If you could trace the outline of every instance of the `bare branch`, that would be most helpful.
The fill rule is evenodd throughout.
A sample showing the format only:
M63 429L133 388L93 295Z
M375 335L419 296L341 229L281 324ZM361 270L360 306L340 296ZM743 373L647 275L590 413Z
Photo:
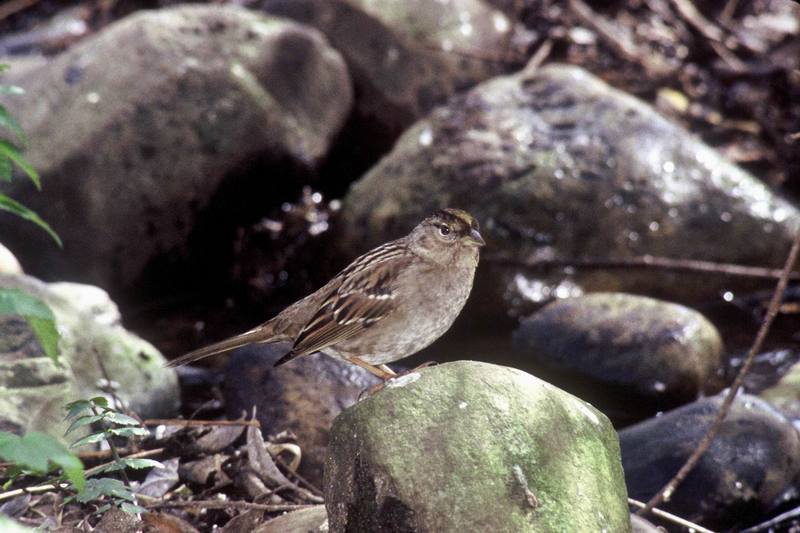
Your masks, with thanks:
M692 454L673 478L647 502L644 508L637 511L638 516L644 515L652 511L655 506L668 499L686 478L709 447L719 430L747 374L751 367L755 356L759 351L778 313L791 272L800 251L800 233L797 233L769 305L768 309L757 335L738 374L728 391L714 420Z
M678 259L648 255L628 258L598 258L536 259L518 260L498 255L487 257L486 261L493 263L526 268L545 268L568 267L602 269L650 268L677 271L716 274L729 276L762 279L781 279L782 270L769 268L691 259ZM792 271L789 279L800 279L800 272Z

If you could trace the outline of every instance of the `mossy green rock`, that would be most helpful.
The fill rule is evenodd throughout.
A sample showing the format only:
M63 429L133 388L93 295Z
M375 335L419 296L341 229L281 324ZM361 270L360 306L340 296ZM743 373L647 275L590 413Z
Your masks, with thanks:
M404 531L435 532L463 531L524 532L631 531L617 436L607 418L585 402L520 370L472 361L459 361L421 370L387 383L386 388L339 414L332 427L325 473L325 497L331 532Z
M26 322L20 317L3 317L0 321L0 427L21 433L38 429L62 438L65 427L63 405L67 402L103 394L100 385L104 377L101 361L118 397L131 409L144 418L170 417L177 412L179 393L176 373L173 369L163 368L166 359L151 344L122 327L118 309L105 292L96 287L69 283L44 283L32 277L21 275L0 275L0 287L22 290L46 303L53 311L60 336L59 347L64 367L58 368L44 353Z

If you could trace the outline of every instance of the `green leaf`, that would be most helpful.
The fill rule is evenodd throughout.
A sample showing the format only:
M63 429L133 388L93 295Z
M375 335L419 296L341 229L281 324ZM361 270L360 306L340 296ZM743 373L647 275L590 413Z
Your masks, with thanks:
M83 426L97 422L104 419L106 417L101 414L99 415L85 415L78 418L73 421L64 434L65 436L77 429Z
M106 397L102 396L97 396L90 399L90 402L100 407L107 408L109 407L108 399Z
M124 512L131 514L137 514L146 512L148 510L138 505L126 502L124 502L120 505L120 509Z
M71 402L65 405L64 407L68 412L64 419L73 418L92 407L92 403L87 400L76 400L78 401Z
M94 468L91 473L91 475L95 476L106 473L116 471L123 470L125 467L125 465L119 463L115 461L115 462L108 463Z
M117 463L122 463L126 467L135 469L154 468L164 468L163 464L157 461L149 459L141 458L123 458Z
M27 141L24 131L18 122L8 111L4 106L0 105L0 127L6 128L12 132L13 132L17 139L21 144L26 145Z
M54 316L50 308L42 301L21 290L15 289L0 288L0 315L13 315L20 316L27 321L40 344L48 357L58 364L58 345L59 337Z
M68 479L79 491L83 490L85 482L83 466L79 459L68 450L64 445L48 434L37 432L31 432L22 437L4 432L0 432L0 457L19 466L40 474L46 474L51 470L53 465L61 468Z
M36 187L37 189L41 190L41 181L38 173L28 161L22 155L17 147L10 142L4 139L0 139L0 156L4 156L10 159L29 177Z
M125 486L123 482L119 480L111 478L91 478L86 481L85 488L82 494L79 494L77 500L81 503L87 503L98 499L104 496L134 501L134 497L129 488Z
M124 437L141 436L149 436L149 431L143 428L139 427L123 427L121 428L114 428L106 430L107 433L116 436Z
M58 246L63 248L63 244L60 238L50 226L36 213L15 200L3 194L0 194L0 210L4 210L13 213L22 218L30 221L36 224L44 230L51 236Z
M114 411L110 411L104 415L107 420L116 424L126 426L139 426L140 422L134 418Z
M84 490L86 479L85 479L83 466L80 460L74 455L68 452L64 454L52 457L51 461L55 464L61 467L67 478L78 491L79 493Z
M92 434L80 439L71 444L70 448L75 448L87 445L88 444L96 443L107 439L107 435L103 432Z

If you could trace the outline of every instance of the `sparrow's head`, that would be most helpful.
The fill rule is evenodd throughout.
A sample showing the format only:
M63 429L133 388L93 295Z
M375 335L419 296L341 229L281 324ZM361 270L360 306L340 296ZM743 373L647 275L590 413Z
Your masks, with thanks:
M479 225L476 219L464 210L452 208L446 208L438 211L428 217L415 227L409 236L411 250L423 257L443 265L462 266L477 266L479 252L479 248L486 244L479 231Z

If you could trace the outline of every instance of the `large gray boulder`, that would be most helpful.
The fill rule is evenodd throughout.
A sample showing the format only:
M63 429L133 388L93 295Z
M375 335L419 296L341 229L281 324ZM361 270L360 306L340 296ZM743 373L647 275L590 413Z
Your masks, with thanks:
M269 12L288 17L319 28L344 56L352 73L359 97L356 104L359 113L375 121L380 126L375 130L387 136L399 134L402 129L456 92L500 73L521 56L535 37L528 30L482 0L452 0L445 2L418 0L265 0L260 4Z
M559 271L549 278L516 265L532 259L627 258L646 254L768 266L782 265L800 221L796 207L774 195L765 185L646 104L610 86L578 67L556 64L486 81L415 124L399 139L393 151L352 187L343 203L342 243L353 252L398 236L435 209L450 205L472 211L482 223L488 244L476 288L489 286L493 299L485 299L481 308L490 313L506 308L525 313L531 303L551 296L534 281L557 283L567 278L587 290L642 292L655 296L693 300L717 296L719 289L737 290L737 280L718 276L691 277L652 270L579 270L575 273ZM502 256L504 263L487 261L489 255Z
M331 532L415 531L420 532L491 531L496 532L604 531L623 532L631 531L616 434L607 418L588 404L522 371L479 362L461 361L428 368L390 381L386 388L345 410L333 423L325 473L325 498Z
M0 288L21 290L45 302L53 311L60 336L59 347L64 367L56 366L45 354L27 323L21 317L9 316L0 317L0 429L9 429L19 433L36 430L48 432L58 437L64 437L64 406L67 402L103 394L101 386L105 380L104 368L118 397L132 410L144 418L172 417L177 413L180 395L175 370L162 367L166 360L152 345L121 327L119 312L106 293L97 287L62 283L45 284L34 278L22 275L0 275Z
M227 201L280 202L252 191L280 189L290 166L313 169L324 156L351 108L352 90L344 61L317 30L231 6L185 6L136 13L111 25L46 63L11 69L2 80L25 88L27 95L2 100L22 124L32 142L26 156L43 177L43 192L37 192L30 183L17 179L5 192L40 213L64 239L64 251L57 250L40 229L9 216L0 217L0 235L29 271L41 277L87 281L111 289L132 284L152 258L183 244L201 213L227 184ZM257 183L228 183L255 159L276 163Z
M532 362L567 373L570 379L580 375L595 384L599 403L611 388L616 388L628 404L635 398L638 402L651 404L655 410L678 406L695 400L700 393L711 394L718 392L723 386L721 377L723 344L718 331L703 315L687 307L646 297L621 293L595 293L578 297L555 300L522 321L513 336L515 348Z

